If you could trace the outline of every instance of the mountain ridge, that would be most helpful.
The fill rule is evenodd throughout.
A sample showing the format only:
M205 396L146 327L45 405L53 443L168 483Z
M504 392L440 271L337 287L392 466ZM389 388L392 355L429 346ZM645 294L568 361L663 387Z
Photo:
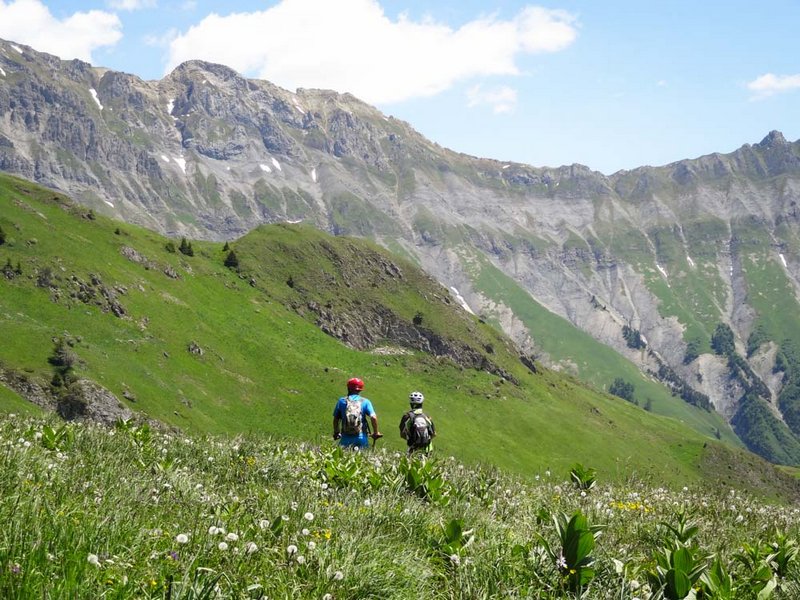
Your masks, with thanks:
M788 340L800 339L800 325L795 317L800 277L800 212L800 142L788 142L777 130L728 154L716 153L659 167L643 167L606 176L581 165L547 168L473 157L441 148L401 122L348 95L316 90L285 91L268 82L246 79L229 68L198 61L185 62L160 81L151 82L74 61L62 62L27 49L20 54L8 43L0 43L0 60L6 76L0 79L0 169L64 190L95 210L175 236L234 240L263 222L302 221L328 232L369 238L422 266L448 288L455 288L472 310L507 331L519 345L553 367L567 370L603 389L612 384L604 365L591 357L578 364L558 348L561 336L543 335L536 320L521 317L525 306L510 307L507 298L518 293L609 347L641 370L635 385L641 389L656 378L673 393L702 402L703 395L731 422L742 411L753 377L736 367L736 360L713 352L710 341L718 324L731 328L737 354L762 381L758 414L783 432L791 421L785 417L800 398L787 400L787 369L780 369ZM763 339L763 350L746 351L756 331ZM631 347L626 330L646 340L645 347ZM499 290L491 268L511 277Z

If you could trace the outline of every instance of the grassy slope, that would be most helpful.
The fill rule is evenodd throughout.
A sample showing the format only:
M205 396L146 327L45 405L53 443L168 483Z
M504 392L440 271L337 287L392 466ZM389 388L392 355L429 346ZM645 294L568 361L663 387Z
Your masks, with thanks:
M137 399L128 405L162 421L190 430L226 433L248 431L328 442L332 405L346 378L355 373L367 380L366 394L377 404L388 448L402 448L394 431L411 389L425 391L429 409L441 433L437 447L470 463L485 462L528 475L549 467L563 469L577 460L594 466L607 476L623 477L635 470L674 484L703 476L700 458L707 440L673 419L659 418L624 402L590 390L556 373L528 374L498 342L494 358L522 382L517 387L483 371L462 370L449 361L422 354L385 357L349 349L283 305L289 297L277 256L263 256L259 267L252 265L258 283L255 288L222 265L221 244L196 243L194 258L164 252L165 239L155 233L102 218L87 219L34 185L4 177L0 179L1 223L9 238L0 249L0 264L20 262L24 275L12 281L0 280L1 362L47 379L53 337L66 333L78 340L74 349L81 359L80 374L99 382L120 397L127 388ZM303 228L265 227L239 241L244 265L258 258L255 253L270 238L276 251L294 248L291 268L311 272L301 250L321 235ZM128 292L118 297L129 313L123 320L90 305L66 301L67 279L74 274L86 282L96 273L107 286L125 286ZM464 315L455 318L410 293L384 298L398 314L422 311L433 327L456 323L486 339L499 339L496 333ZM64 292L60 303L52 302L49 290L35 286L35 273L48 265L53 269ZM160 267L148 269L121 256L120 247L132 247ZM186 351L192 340L206 351L200 358ZM166 276L161 267L168 264L182 275L177 281ZM348 240L329 238L330 245L353 244ZM398 262L408 274L413 266ZM737 455L726 453L735 466Z

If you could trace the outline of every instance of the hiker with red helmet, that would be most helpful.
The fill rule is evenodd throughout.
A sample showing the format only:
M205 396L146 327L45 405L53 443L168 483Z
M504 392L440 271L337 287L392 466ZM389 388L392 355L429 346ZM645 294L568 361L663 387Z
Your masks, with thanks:
M333 413L333 440L339 440L340 446L358 449L369 447L369 436L376 440L384 436L379 432L377 415L370 400L360 395L365 383L360 378L351 378L347 383L347 395L339 398ZM372 430L371 435L369 432L367 416L371 422Z

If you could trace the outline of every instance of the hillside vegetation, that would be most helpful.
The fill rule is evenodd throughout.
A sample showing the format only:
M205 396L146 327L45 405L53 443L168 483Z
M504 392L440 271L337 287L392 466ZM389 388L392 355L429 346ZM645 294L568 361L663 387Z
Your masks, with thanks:
M307 227L288 225L263 226L224 249L223 244L192 241L191 255L178 251L179 241L99 216L59 195L20 180L0 177L0 225L5 235L0 250L0 265L6 265L0 287L0 360L6 386L18 390L41 389L39 401L47 405L56 347L70 355L75 378L92 381L117 396L106 408L109 421L123 408L185 431L216 433L253 432L329 445L332 407L347 378L355 374L367 380L365 394L377 405L387 449L402 449L396 428L410 391L420 389L439 431L438 450L470 464L485 463L526 475L548 468L563 470L576 461L589 463L610 480L638 475L671 485L708 478L768 495L793 495L773 467L738 450L696 433L678 420L659 417L618 398L596 392L569 378L534 366L492 327L460 309L444 288L410 264L362 241L331 237ZM73 417L86 412L85 399L60 396L57 408ZM14 409L20 398L5 389L0 402ZM239 270L223 265L234 251Z
M5 449L0 474L0 594L5 599L50 598L207 598L399 599L501 598L676 599L689 598L792 600L800 594L799 509L767 504L717 484L669 490L634 477L614 485L578 464L571 471L541 470L527 482L486 469L470 469L452 460L410 460L387 450L353 453L250 436L200 437L127 425L111 429L14 416L0 417L0 444Z

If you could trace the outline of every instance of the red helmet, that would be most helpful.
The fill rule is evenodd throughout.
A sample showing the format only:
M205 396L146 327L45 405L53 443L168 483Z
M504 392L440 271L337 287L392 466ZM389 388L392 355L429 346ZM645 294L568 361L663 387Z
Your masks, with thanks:
M364 387L364 383L361 379L357 378L352 378L347 381L347 386L348 392L358 392L362 391Z

